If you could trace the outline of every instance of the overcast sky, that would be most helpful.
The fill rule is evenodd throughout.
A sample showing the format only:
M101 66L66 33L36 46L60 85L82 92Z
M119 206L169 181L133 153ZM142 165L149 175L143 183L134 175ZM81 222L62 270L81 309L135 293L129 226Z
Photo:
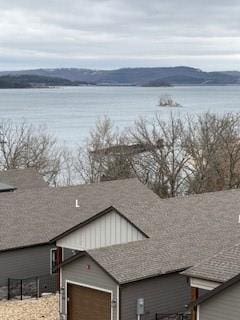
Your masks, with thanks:
M206 70L240 70L240 0L234 0L72 0L0 0L0 70L7 70L46 67L50 68L59 67L75 67L99 69L103 68L110 69L121 67L148 66L166 66L185 65L197 67Z

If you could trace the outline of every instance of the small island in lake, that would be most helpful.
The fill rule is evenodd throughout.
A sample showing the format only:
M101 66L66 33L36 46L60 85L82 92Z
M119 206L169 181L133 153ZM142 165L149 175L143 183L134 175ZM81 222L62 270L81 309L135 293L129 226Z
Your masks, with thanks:
M182 107L182 105L181 105L175 101L173 99L170 95L164 94L166 95L164 95L160 98L159 105L161 107Z
M172 87L172 85L170 83L160 79L156 79L158 80L153 80L143 84L142 86L145 87Z

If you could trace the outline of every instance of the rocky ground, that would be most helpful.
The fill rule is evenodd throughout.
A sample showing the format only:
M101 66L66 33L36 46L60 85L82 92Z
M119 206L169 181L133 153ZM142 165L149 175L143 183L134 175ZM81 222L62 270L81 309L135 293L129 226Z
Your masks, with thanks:
M28 299L21 301L14 300L10 301L0 301L0 320L44 320L59 320L58 311L59 311L58 296L53 295L42 298L36 299Z

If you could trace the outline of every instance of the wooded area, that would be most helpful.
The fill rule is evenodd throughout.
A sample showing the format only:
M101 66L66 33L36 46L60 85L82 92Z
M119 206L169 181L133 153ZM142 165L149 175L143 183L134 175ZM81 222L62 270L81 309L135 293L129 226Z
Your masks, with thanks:
M2 121L0 125L0 170L15 168L35 167L52 185L68 185L78 183L90 183L108 180L136 177L150 188L162 198L173 197L179 195L190 194L236 188L240 187L240 114L227 114L220 116L213 114L207 113L194 117L178 118L171 115L167 121L162 120L158 114L151 120L138 119L134 126L123 131L119 131L107 117L98 121L94 129L90 133L85 145L77 147L76 151L72 151L65 146L60 146L55 138L50 134L46 128L36 128L25 123L17 125L9 121Z

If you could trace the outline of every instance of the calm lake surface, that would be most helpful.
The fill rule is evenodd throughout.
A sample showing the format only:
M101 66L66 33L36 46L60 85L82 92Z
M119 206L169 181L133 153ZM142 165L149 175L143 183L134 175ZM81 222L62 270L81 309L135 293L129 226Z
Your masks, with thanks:
M97 119L106 115L110 117L119 128L129 127L136 120L141 117L150 119L156 113L160 114L165 120L171 112L181 116L188 114L195 114L209 111L221 114L225 112L240 112L240 87L236 86L232 86L216 87L212 86L210 87L183 87L161 88L121 87L68 87L45 89L4 89L0 90L0 119L11 119L16 122L20 122L24 120L35 125L43 124L47 126L52 133L58 138L60 142L64 142L68 145L73 145L82 143L88 134L89 130L93 128ZM174 100L181 104L183 108L164 108L158 107L159 98L164 94L170 94Z

